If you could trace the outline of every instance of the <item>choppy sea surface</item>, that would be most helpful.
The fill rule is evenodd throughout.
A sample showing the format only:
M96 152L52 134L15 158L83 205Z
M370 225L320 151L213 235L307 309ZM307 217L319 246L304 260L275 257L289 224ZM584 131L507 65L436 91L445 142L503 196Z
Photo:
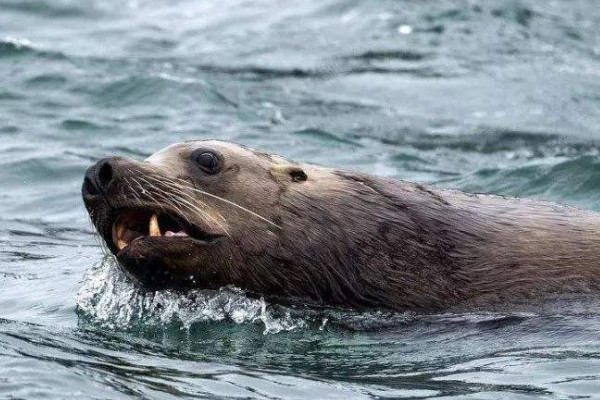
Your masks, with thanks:
M600 304L557 304L539 312L420 315L290 308L247 297L236 288L182 295L166 291L143 295L103 254L86 215L79 194L84 170L96 159L113 154L142 158L175 141L214 137L239 142L294 159L467 190L546 199L600 211L600 8L597 0L459 0L455 1L349 0L206 0L202 1L108 0L0 0L0 398L21 399L466 399L576 399L600 397Z

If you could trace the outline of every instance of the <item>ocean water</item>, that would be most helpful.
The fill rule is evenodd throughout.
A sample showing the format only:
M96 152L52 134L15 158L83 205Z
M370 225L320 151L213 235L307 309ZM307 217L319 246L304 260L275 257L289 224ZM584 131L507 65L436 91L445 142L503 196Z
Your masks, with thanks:
M600 399L600 304L554 304L539 312L443 314L433 315L291 308L248 297L236 287L213 292L141 294L103 253L80 200L80 187L86 167L103 156L118 154L142 159L172 142L205 137L231 140L299 160L472 191L546 199L600 211L600 8L597 0L494 0L421 1L395 0L206 0L202 1L114 0L0 0L0 398L13 399L466 399Z

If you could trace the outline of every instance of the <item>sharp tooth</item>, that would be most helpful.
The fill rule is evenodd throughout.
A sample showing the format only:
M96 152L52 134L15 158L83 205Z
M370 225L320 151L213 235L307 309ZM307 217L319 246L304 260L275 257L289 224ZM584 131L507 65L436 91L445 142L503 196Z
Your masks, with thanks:
M157 237L163 236L161 234L161 233L158 222L157 214L153 214L150 220L149 227L149 232L150 236Z
M126 247L127 247L127 242L119 238L117 241L117 246L120 251Z
M118 250L122 250L123 248L127 247L128 243L122 239L122 237L124 230L124 226L121 224L115 224L113 227L113 239L118 249Z

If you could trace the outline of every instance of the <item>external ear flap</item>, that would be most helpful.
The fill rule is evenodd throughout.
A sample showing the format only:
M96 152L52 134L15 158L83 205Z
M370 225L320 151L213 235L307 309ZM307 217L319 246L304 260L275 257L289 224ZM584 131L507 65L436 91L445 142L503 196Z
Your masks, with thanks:
M277 181L281 183L284 182L302 182L307 180L308 178L307 174L303 170L303 169L297 166L288 164L277 164L270 167L270 172L273 177Z

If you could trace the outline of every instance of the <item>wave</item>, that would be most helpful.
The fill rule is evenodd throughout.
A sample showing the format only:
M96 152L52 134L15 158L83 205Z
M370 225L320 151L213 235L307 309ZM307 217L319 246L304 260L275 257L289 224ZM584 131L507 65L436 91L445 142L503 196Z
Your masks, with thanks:
M5 37L0 39L0 58L5 57L11 57L29 55L37 56L42 58L55 59L63 59L67 57L59 52L45 50L35 45L30 41L26 39L10 37Z
M154 104L161 104L165 101L172 103L179 100L188 105L190 99L206 103L213 108L215 103L234 108L239 108L238 104L216 88L215 86L200 79L187 77L182 77L170 74L160 73L161 74L135 75L116 78L101 87L92 90L88 88L84 89L98 105L106 107L119 107L127 105Z
M593 210L600 210L600 158L596 155L584 155L577 157L562 159L545 159L535 160L530 163L516 167L490 168L483 168L459 178L440 181L443 186L448 186L470 192L484 192L519 197L528 197L561 202Z
M0 40L0 56L15 55L24 54L36 51L33 45L28 39L22 39L7 37Z

